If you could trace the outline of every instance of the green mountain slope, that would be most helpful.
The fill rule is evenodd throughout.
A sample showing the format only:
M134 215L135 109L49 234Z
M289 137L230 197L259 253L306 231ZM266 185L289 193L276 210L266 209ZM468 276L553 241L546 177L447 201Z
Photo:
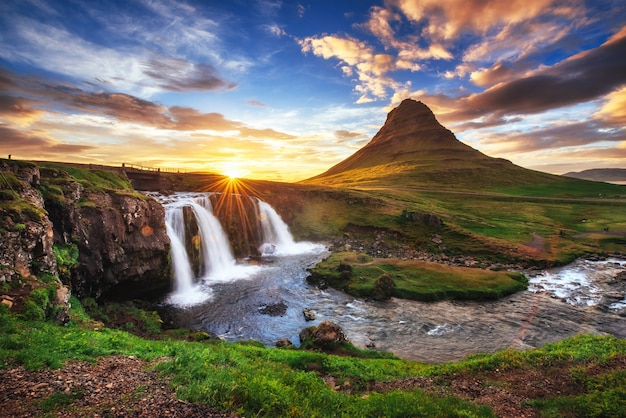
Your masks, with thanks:
M379 187L404 187L471 191L501 191L507 188L528 185L549 184L574 187L582 184L577 180L531 170L523 168L503 159L490 157L459 141L452 132L441 125L428 107L420 102L407 99L389 113L385 124L368 144L357 152L320 175L303 181L302 183L356 188Z

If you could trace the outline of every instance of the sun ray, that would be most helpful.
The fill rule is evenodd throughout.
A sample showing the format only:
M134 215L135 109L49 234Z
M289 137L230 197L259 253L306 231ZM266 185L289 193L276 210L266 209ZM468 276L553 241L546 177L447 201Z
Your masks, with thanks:
M213 209L214 213L222 223L226 231L234 229L238 229L241 234L241 244L247 246L246 252L251 252L252 243L258 244L259 237L257 236L258 232L257 223L258 223L256 205L253 199L258 199L258 192L246 181L236 177L225 176L206 186L203 190L214 193L213 202Z

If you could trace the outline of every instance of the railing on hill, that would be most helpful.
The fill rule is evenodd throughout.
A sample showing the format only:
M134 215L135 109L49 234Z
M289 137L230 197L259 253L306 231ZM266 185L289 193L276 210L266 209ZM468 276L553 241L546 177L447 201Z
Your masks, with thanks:
M157 168L144 166L140 164L132 163L122 163L122 169L128 169L140 171L156 172L175 173L184 173L187 171L176 168Z

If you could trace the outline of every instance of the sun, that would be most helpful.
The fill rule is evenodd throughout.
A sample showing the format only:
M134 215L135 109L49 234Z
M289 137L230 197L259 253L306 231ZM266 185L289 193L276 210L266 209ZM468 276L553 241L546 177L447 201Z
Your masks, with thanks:
M237 179L244 177L247 173L247 171L243 170L238 164L224 163L221 168L221 173L227 177L232 180Z
M241 178L243 176L243 172L241 170L237 170L237 169L232 168L227 170L223 173L230 179L233 180Z

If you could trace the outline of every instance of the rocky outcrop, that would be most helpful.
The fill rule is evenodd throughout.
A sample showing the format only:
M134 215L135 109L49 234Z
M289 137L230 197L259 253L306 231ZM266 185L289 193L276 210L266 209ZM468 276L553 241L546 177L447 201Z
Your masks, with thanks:
M159 293L168 289L170 283L169 276L169 239L166 234L164 208L152 198L130 192L109 190L105 191L85 190L80 184L71 181L63 186L63 204L51 202L51 217L55 227L55 238L60 244L75 243L79 251L79 266L72 275L72 287L79 297L90 296L97 298L103 296L115 297L120 296L125 298Z
M420 223L429 226L437 228L442 227L443 223L440 217L434 214L426 213L422 213L411 211L403 210L402 215L403 217L408 219L414 222Z
M32 164L17 161L3 160L0 164L0 284L5 284L4 289L10 293L2 295L2 303L13 309L23 312L26 299L37 299L30 293L50 288L55 296L42 302L42 315L46 309L54 313L53 319L59 323L66 323L69 319L69 307L70 289L58 280L56 259L53 249L53 225L44 209L43 198L36 188L40 186L40 170Z
M38 168L29 164L6 161L1 161L0 166L0 233L0 282L10 282L24 277L37 276L43 273L56 274L56 261L53 251L53 227L45 212L42 197L34 188L39 185L40 173Z

